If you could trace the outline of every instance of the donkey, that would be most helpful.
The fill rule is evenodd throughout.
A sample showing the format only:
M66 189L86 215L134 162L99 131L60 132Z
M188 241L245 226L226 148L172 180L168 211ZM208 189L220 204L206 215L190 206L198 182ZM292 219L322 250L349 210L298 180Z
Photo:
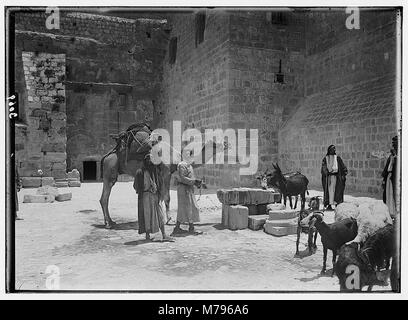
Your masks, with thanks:
M304 175L299 172L290 173L283 175L278 164L272 164L274 169L272 172L266 175L267 185L269 186L273 186L279 189L283 197L285 206L286 206L286 198L289 197L290 206L291 210L293 208L291 196L295 196L296 198L294 209L296 209L297 205L297 196L300 195L301 197L301 210L305 210L306 193L309 194L307 190L308 185L309 181Z

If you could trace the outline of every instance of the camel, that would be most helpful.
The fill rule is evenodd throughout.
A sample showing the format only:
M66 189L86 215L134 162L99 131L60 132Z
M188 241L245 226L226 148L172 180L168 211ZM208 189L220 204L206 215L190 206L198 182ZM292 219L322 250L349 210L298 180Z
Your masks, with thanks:
M103 189L100 201L103 213L105 228L112 229L116 223L111 219L108 208L111 191L117 180L119 174L127 174L135 178L137 170L142 168L144 156L150 152L153 144L151 137L151 129L146 123L131 125L125 132L113 137L116 141L116 146L101 158L101 174L103 181ZM177 164L169 164L159 163L160 169L164 183L164 200L166 208L166 215L168 216L170 200L170 186L171 176L177 169ZM217 145L214 141L209 141L201 148L201 156L204 160L205 153L205 149L209 146L213 148L213 157L215 157ZM136 183L132 186L136 189ZM225 144L222 149L224 152ZM198 167L198 164L193 167Z

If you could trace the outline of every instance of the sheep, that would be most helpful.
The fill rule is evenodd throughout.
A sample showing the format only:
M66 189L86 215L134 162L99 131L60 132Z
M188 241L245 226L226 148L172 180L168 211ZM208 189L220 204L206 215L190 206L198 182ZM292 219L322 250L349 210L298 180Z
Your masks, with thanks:
M371 203L364 203L359 206L359 214L357 218L358 229L358 233L355 239L350 242L360 243L358 244L364 243L369 236L375 233L375 232L388 224L392 224L393 223L387 207L385 204L379 202L375 204Z
M332 260L333 264L332 277L334 273L334 266L336 261L336 257L337 251L342 245L349 241L354 239L357 234L357 222L354 218L349 218L329 224L326 224L323 220L324 212L313 212L301 221L301 225L304 227L309 226L315 226L321 237L321 241L323 245L323 266L320 274L324 274L326 270L327 251L328 249L332 250L333 256Z
M360 251L356 242L349 245L344 245L339 251L339 256L335 268L340 284L340 290L359 290L368 285L368 291L372 290L373 285L385 285L384 281L379 280L376 271L383 269L389 270L391 257L393 261L391 269L391 284L393 292L398 290L395 268L396 268L395 260L397 252L396 248L395 233L395 229L393 225L388 224L387 226L381 228L367 238ZM347 269L350 265L356 266L359 271L359 277L352 276L360 280L359 284L353 288L347 288L346 281L350 275Z
M386 226L388 224L392 224L392 220L386 205L379 201L377 202L365 202L357 206L355 203L340 203L335 209L335 221L340 221L347 218L352 218L357 219L358 231L357 237L348 243L354 242L360 244L364 242L367 238L381 228Z
M334 210L335 215L334 217L335 221L340 221L347 218L352 218L357 219L359 213L358 209L358 205L357 205L353 203L344 202L337 205Z
M310 198L308 206L310 207L306 210L301 210L299 213L297 232L296 251L295 255L298 256L299 254L299 249L300 235L302 232L308 234L308 250L310 255L317 248L316 243L317 236L318 232L314 226L301 227L301 221L311 213L316 210L319 210L320 204L320 196L316 196L311 198Z

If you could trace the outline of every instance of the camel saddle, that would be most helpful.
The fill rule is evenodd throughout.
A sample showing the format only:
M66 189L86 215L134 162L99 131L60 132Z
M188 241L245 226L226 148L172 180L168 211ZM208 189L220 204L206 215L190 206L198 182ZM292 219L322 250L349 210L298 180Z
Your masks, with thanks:
M144 123L137 123L133 124L126 129L126 131L121 132L117 135L111 135L112 138L116 140L118 146L122 145L126 145L126 161L134 160L143 161L144 157L149 153L152 147L151 134L151 129L148 124Z

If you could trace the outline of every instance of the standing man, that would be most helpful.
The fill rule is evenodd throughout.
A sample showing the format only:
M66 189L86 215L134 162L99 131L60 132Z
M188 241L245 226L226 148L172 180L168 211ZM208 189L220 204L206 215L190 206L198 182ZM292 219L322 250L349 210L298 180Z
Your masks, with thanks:
M396 180L397 176L396 169L397 171L398 151L398 136L394 136L392 139L392 145L391 154L388 158L384 169L382 173L383 180L382 184L383 190L383 202L387 205L390 214L392 218L395 218L397 212L396 201Z
M326 208L326 210L333 210L333 206L342 203L344 200L344 193L346 178L348 172L346 167L343 162L340 156L336 155L336 149L334 145L330 145L327 152L326 156L323 158L321 171L322 177L322 183L324 194L324 205Z
M162 241L174 241L174 239L166 235L165 228L164 214L159 202L160 197L161 199L162 182L159 175L158 168L150 161L150 155L146 155L144 160L143 167L137 171L135 181L135 188L138 194L138 220L139 228L138 233L141 234L145 233L146 240L150 240L150 233L156 233L160 230L162 234Z
M194 193L194 186L199 187L201 186L201 180L195 179L192 165L194 162L190 152L190 157L187 159L182 161L178 164L176 177L177 183L177 198L178 200L177 217L176 225L173 231L173 235L184 231L180 226L181 223L189 223L189 232L199 234L203 232L195 232L194 223L200 221L198 208L196 200Z

